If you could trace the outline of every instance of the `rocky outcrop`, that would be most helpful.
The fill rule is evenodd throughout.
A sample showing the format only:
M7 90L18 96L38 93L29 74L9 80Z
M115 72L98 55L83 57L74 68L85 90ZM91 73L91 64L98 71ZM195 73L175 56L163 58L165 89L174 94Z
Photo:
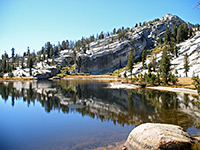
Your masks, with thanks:
M128 56L130 51L133 51L134 59L136 60L141 59L142 52L145 48L147 50L152 48L157 45L156 40L160 35L162 38L165 32L166 28L173 29L175 24L179 24L185 22L175 15L167 14L166 16L159 19L155 19L154 21L150 21L146 23L141 26L125 31L125 38L118 40L118 34L111 35L104 38L91 43L89 49L84 54L82 50L76 55L76 66L75 68L76 72L80 72L94 74L101 74L113 71L118 68L123 67L127 64ZM186 22L189 27L193 26L190 23Z
M142 38L138 40L139 45L141 46L136 49L128 40L126 40L122 42L116 43L110 46L110 48L103 47L104 50L96 52L93 54L92 55L88 54L78 54L77 59L76 66L76 70L77 72L81 72L93 74L101 74L113 71L118 68L120 67L124 67L126 65L129 53L132 49L134 52L134 56L141 56L142 51L146 46L146 39L144 38ZM137 57L134 58L137 59Z
M124 145L126 150L166 150L170 149L171 150L186 150L191 149L191 144L197 141L193 138L179 126L167 124L150 123L146 123L139 126L132 130L128 137L128 138Z
M56 64L61 65L68 65L66 66L70 65L73 65L74 64L75 56L75 52L71 50L64 50L60 52L58 56L56 56L55 61Z
M58 68L55 66L50 66L46 64L44 64L41 62L40 64L39 62L35 68L32 68L32 76L38 79L46 79L56 75L58 72L59 74L59 68ZM17 68L17 69L13 71L13 75L19 77L30 76L30 72L28 68L23 69L19 68Z
M47 79L51 77L56 75L59 71L60 70L56 67L48 67L50 68L46 68L43 70L38 70L34 73L33 77L36 77L38 79Z

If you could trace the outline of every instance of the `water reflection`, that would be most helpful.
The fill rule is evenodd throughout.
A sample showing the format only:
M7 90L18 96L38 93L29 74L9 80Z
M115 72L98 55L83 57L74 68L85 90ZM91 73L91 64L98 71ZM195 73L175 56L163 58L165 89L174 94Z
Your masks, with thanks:
M3 100L7 101L9 96L13 97L11 105L14 106L18 99L22 97L24 102L26 102L28 107L32 103L39 101L47 113L51 112L51 110L56 110L61 111L64 113L77 112L85 116L85 115L105 121L111 121L115 124L128 125L138 125L147 122L151 122L170 123L182 126L186 130L190 127L200 125L200 111L196 104L199 97L186 94L179 94L168 92L164 92L149 90L123 90L107 89L105 83L86 81L88 82L80 81L44 81L22 82L0 82L0 94Z

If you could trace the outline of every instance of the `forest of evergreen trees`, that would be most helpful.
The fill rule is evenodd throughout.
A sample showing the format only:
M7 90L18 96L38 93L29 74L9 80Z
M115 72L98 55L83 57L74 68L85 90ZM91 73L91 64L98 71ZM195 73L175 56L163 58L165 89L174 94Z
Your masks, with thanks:
M136 28L139 26L144 26L148 24L145 22L142 23L136 24L134 28L130 29L131 28L126 28L126 29L123 27L118 29L118 31L115 27L112 32L110 32L104 33L103 31L99 34L94 35L94 34L87 38L83 37L80 40L76 41L68 40L64 40L56 45L49 42L45 43L40 50L36 53L34 52L36 51L31 51L29 47L27 47L27 51L23 53L23 57L17 54L15 54L15 48L11 48L11 56L10 58L5 50L5 52L2 56L0 60L0 77L2 77L4 73L9 73L9 76L13 76L11 72L17 68L15 67L28 68L30 69L30 76L32 73L31 74L31 69L37 63L42 61L42 62L46 61L47 64L51 65L55 65L54 62L55 57L59 54L59 52L66 49L70 49L74 51L76 55L76 53L81 51L85 53L86 51L90 49L90 43L96 41L98 41L107 37L110 37L108 43L108 44L114 42L115 42L112 36L117 34L118 40L123 40L128 38L127 34L125 33L129 32L133 32L135 27ZM193 29L188 27L186 23L178 23L180 24L175 24L173 30L171 30L167 28L165 32L164 37L160 37L160 36L155 39L155 44L156 42L158 46L163 44L167 45L168 49L168 51L171 51L174 55L178 56L176 44L186 40L193 35ZM155 19L155 20L148 22L150 24L159 20L160 19ZM193 27L199 29L200 31L200 25L198 24ZM51 59L52 61L50 62L47 60Z

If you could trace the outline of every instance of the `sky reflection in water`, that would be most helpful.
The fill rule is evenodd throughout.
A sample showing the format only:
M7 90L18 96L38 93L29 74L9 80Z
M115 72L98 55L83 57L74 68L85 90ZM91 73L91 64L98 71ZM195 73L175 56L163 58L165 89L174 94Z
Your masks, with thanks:
M123 90L105 89L106 83L87 81L89 82L77 81L58 81L54 82L48 81L35 81L33 82L14 82L0 83L0 119L1 123L0 136L0 148L16 149L88 149L102 146L106 146L126 139L130 131L137 125L147 122L155 122L176 124L181 126L190 133L198 136L200 131L196 128L200 122L200 112L195 102L199 98L194 96L181 94L160 92L156 91L136 90Z

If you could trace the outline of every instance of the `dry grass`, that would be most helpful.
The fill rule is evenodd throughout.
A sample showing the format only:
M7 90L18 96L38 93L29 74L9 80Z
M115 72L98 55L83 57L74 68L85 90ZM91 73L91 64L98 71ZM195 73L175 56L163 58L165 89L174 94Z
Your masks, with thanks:
M181 87L192 89L195 89L195 86L193 85L193 81L191 77L180 77L179 79L178 77L178 81L177 85Z
M116 76L106 75L86 75L88 76L80 75L76 75L74 76L68 75L63 78L64 79L71 78L69 79L74 78L90 78L88 79L95 78L118 78Z
M2 77L4 78L0 78L0 80L4 81L5 80L33 80L33 77Z

